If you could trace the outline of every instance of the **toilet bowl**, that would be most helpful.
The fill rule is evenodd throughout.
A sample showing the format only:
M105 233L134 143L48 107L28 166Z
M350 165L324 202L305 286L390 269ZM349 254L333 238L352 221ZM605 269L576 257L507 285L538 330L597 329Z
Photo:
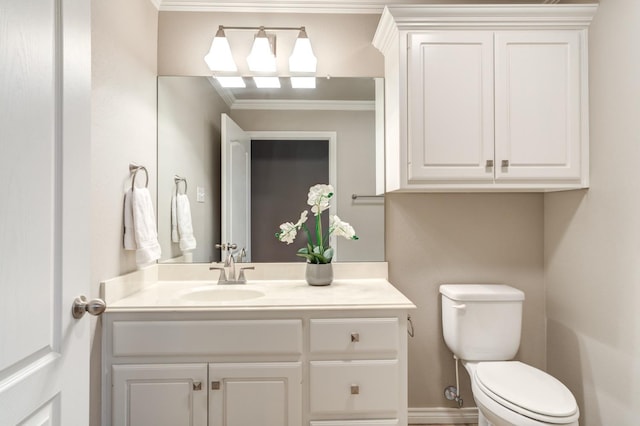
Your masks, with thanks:
M522 304L524 300L524 292L505 285L449 284L439 286L442 297L442 323L445 342L456 358L461 360L471 379L473 396L479 411L479 426L578 426L579 410L575 399L570 390L554 377L542 371L518 361L511 361L520 347Z
M462 361L464 366L468 372L471 379L473 396L480 413L479 426L578 426L579 411L575 399L569 389L556 379L545 372L517 361L475 363Z

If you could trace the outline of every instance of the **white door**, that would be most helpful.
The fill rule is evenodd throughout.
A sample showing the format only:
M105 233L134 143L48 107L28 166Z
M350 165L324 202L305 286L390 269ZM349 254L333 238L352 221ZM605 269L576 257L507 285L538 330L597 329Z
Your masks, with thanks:
M75 320L71 314L71 307L75 296L87 293L89 288L90 110L90 2L83 0L0 0L0 32L2 36L0 58L0 425L87 425L89 420L89 319Z
M408 97L410 114L408 118L408 177L409 183L420 183L426 181L492 181L494 176L492 164L494 135L493 100L493 33L488 31L456 31L452 32L424 32L410 34L408 58Z
M580 88L581 83L580 32L568 30L559 31L497 31L495 48L496 96L495 100L496 116L496 181L532 179L579 180L581 173L581 99Z
M250 200L251 194L251 140L248 134L242 129L226 114L222 114L221 131L221 238L221 244L237 244L237 250L245 249L247 255L244 261L251 262L251 204Z

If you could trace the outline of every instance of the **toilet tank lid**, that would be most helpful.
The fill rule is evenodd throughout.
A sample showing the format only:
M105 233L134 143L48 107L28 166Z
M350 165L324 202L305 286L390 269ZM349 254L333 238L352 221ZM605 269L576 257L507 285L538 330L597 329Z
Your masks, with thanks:
M525 298L524 292L512 287L506 285L484 284L444 284L440 286L440 293L452 300L459 301L523 301Z

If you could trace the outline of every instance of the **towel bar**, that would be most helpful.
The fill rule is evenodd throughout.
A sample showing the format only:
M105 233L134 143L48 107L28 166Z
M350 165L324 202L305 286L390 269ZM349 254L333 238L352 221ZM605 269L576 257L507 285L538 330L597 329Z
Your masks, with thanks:
M144 170L146 179L145 184L145 188L148 188L149 179L148 172L146 168L146 167L138 165L134 163L130 163L129 166L129 170L132 175L133 173L132 182L132 187L131 185L132 191L135 187L135 181L137 174L140 170Z

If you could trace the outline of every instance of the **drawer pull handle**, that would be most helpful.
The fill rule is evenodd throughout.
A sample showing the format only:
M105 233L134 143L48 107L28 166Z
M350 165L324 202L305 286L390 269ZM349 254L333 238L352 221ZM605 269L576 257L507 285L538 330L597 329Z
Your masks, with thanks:
M202 389L202 383L199 381L195 382L194 381L192 385L193 391L201 391Z
M353 395L359 395L360 392L359 385L351 385L350 388L350 393Z
M219 390L221 386L220 382L218 381L212 381L211 384L211 390Z
M351 335L351 342L359 342L360 340L359 333L352 332Z

